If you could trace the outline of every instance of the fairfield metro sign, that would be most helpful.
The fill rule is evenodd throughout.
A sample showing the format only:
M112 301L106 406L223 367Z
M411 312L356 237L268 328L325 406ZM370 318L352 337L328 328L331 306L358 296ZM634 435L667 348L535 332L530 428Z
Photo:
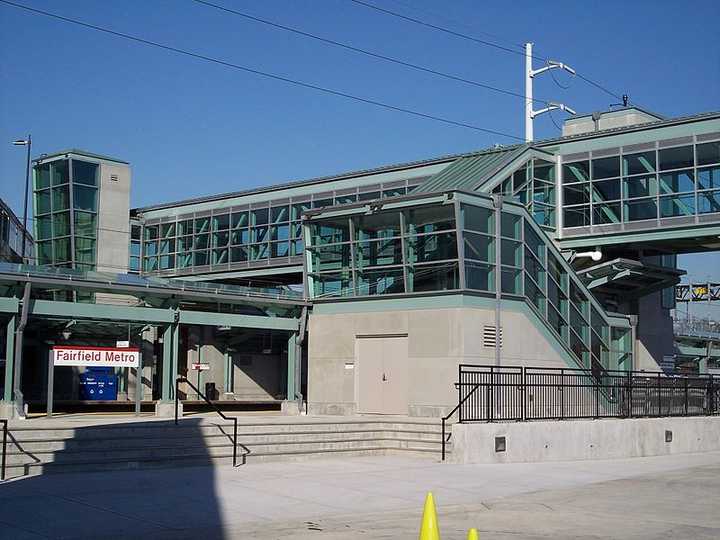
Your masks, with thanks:
M86 366L139 367L140 350L136 348L94 347L72 346L53 346L51 352L53 359L53 365L58 366Z

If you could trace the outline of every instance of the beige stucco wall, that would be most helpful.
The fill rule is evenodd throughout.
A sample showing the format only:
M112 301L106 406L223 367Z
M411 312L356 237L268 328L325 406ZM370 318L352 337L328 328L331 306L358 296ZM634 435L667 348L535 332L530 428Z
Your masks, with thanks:
M442 416L457 404L457 391L453 385L457 381L458 365L462 363L495 364L495 348L482 345L483 325L494 325L495 315L493 310L470 307L453 308L393 310L361 313L312 314L309 319L308 404L309 412L317 414L355 414L357 410L356 336L408 334L409 380L409 405L407 414L415 416ZM522 365L568 367L559 352L537 328L538 321L531 321L526 313L504 310L500 324L504 332L501 365Z

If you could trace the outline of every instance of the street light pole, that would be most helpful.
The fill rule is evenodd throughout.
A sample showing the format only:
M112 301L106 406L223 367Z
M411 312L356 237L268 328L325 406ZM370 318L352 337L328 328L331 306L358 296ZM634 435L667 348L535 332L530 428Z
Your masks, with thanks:
M22 263L26 262L25 258L26 248L27 224L28 202L28 197L30 178L31 150L32 139L29 133L27 139L14 141L13 144L17 146L27 146L26 176L24 198L23 225L21 255Z

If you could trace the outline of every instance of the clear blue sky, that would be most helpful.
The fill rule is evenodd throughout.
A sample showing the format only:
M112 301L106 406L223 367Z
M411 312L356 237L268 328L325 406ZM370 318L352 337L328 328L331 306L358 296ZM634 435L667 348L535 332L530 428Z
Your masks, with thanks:
M470 150L512 140L384 110L180 56L0 5L0 142L0 191L0 196L21 211L24 153L8 142L31 131L35 155L73 146L130 160L133 168L133 206L239 189ZM626 92L642 106L669 116L720 109L719 1L500 2L408 0L370 0L381 6L487 39L489 33L510 43L535 42L537 54L564 61L616 93ZM183 0L15 0L20 3L211 56L350 93L521 136L523 101L370 59ZM522 93L524 59L392 18L346 0L268 0L263 2L214 0L223 5L364 48ZM549 77L538 81L535 92L538 97L563 101L582 112L603 109L617 100L586 83L561 74L558 79L568 90L559 89ZM720 279L720 256L683 258L694 277ZM536 137L555 136L558 132L548 116L536 121Z

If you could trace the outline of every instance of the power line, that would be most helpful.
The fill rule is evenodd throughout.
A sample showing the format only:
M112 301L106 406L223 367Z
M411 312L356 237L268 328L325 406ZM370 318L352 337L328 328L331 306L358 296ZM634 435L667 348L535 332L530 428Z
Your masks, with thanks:
M204 0L190 0L196 3L202 5L235 15L243 18L325 43L374 58L445 78L526 100L524 94L497 87L484 83L443 72L417 64L395 58L351 45L278 23ZM537 98L532 101L548 105L550 101Z
M524 52L489 41L485 40L447 28L396 12L373 4L362 0L350 0L351 2L397 18L451 35L513 54L525 56ZM623 99L619 95L613 92L602 85L579 73L576 75L583 80L611 96L617 99ZM540 57L532 55L532 58L547 64L547 58Z
M134 35L120 32L53 13L5 0L0 0L1 3L36 14L42 15L93 30L186 56L271 79L280 81L297 86L379 107L446 124L518 140L523 141L521 137L471 124L434 115L403 107L397 106L376 100L355 95L310 83L305 82L226 61L198 53L142 38Z

